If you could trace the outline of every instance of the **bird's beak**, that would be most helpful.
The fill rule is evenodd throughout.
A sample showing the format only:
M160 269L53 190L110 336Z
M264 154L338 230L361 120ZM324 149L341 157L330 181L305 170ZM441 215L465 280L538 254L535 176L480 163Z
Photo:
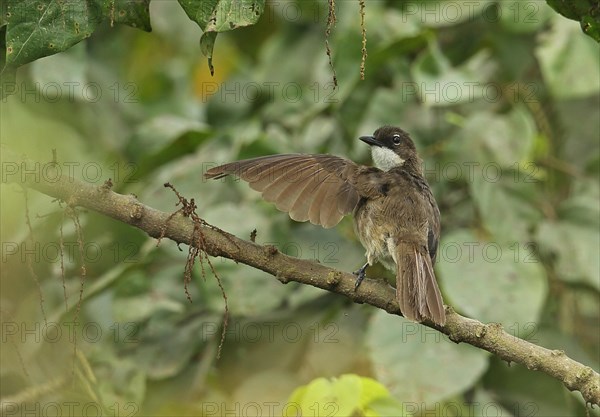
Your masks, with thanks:
M379 146L379 147L383 146L381 142L380 142L373 136L362 136L358 138L364 142L371 146Z

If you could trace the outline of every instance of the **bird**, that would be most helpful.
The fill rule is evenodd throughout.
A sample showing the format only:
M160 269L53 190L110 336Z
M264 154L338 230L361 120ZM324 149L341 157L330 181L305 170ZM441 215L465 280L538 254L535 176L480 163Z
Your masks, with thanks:
M429 185L423 174L422 161L409 134L400 128L386 125L379 128L371 135L358 137L361 141L369 145L374 166L361 165L343 157L326 154L277 154L236 161L208 169L203 176L208 179L219 179L232 174L249 183L251 188L262 193L262 197L295 220L331 228L338 224L344 216L352 214L354 220L355 231L366 252L366 263L356 271L355 291L361 285L367 267L379 262L396 274L396 297L403 316L411 321L420 322L429 320L440 326L445 325L446 317L442 298L433 267L436 257L440 235L440 212Z

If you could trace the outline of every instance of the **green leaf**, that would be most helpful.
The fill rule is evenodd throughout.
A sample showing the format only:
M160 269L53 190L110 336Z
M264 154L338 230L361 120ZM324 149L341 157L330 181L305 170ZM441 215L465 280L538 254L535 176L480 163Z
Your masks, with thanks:
M113 0L109 6L110 20L118 23L123 24L149 32L152 30L150 20L150 15L149 10L150 0Z
M397 400L404 402L414 402L431 404L462 392L471 387L487 368L488 354L481 350L465 345L456 345L436 331L399 317L390 315L378 309L374 314L367 336L367 343L369 347L371 360L377 379L385 384Z
M11 68L6 65L6 36L7 26L3 21L6 14L6 4L2 3L0 10L0 99L3 99L14 92L16 89L16 85L15 81L16 77L16 72L14 68Z
M567 392L561 382L541 372L532 372L523 366L510 366L499 359L493 358L490 363L490 369L484 377L484 383L487 389L494 393L495 395L506 408L518 416L536 416L545 417L568 416L582 416L586 414L583 408L577 404L577 398L581 400L581 395L576 392Z
M562 15L570 19L575 20L580 22L582 31L598 42L600 42L600 6L596 0L547 0L547 3L555 10Z
M482 170L476 169L472 180L469 185L472 196L485 229L491 233L491 239L503 245L511 245L517 242L526 242L530 240L530 227L540 220L541 216L534 204L536 189L533 183L524 182L529 178L519 177L517 171L503 170L496 164L484 165ZM516 174L516 178L509 178ZM501 223L498 219L502 219Z
M570 197L559 205L558 210L559 218L563 219L575 224L588 228L600 228L600 185L597 178L592 177L590 178L580 178L573 183Z
M403 21L413 21L422 26L437 27L454 26L467 21L473 21L483 13L489 13L488 8L493 4L492 0L483 0L474 2L467 0L461 0L449 2L444 0L409 2L403 2L402 7L404 16Z
M211 75L214 75L214 67L212 62L214 46L218 32L204 32L200 40L200 48L203 55L207 57L208 61L208 64Z
M449 150L452 156L447 164L448 168L457 167L462 178L467 180L470 191L484 225L492 235L492 239L501 243L525 242L529 240L529 232L531 225L542 217L534 204L540 170L530 159L532 154L535 137L535 125L530 115L522 107L518 106L504 116L482 111L472 114L450 143Z
M401 417L401 405L391 398L388 390L380 383L372 379L352 374L347 374L337 378L328 379L324 378L317 378L306 385L296 389L290 397L284 415L289 416L297 415L300 410L302 415L317 415L340 416L363 415L367 416L394 415ZM385 411L392 414L379 414L378 411Z
M477 167L485 168L490 165L496 165L497 169L506 168L516 168L519 163L529 161L532 152L536 131L535 123L529 112L522 106L515 106L507 114L499 114L488 111L477 111L472 113L458 132L451 142L450 150L456 154L455 158L461 162L475 163ZM492 172L488 174L482 173L486 178L494 176ZM499 171L499 175L510 173ZM513 175L508 175L508 179L514 179Z
M498 322L509 328L516 323L524 324L538 321L546 297L547 287L544 270L540 262L534 255L535 248L531 245L515 242L509 245L503 245L496 242L479 239L467 230L458 230L444 236L441 241L438 267L446 301L460 311L483 322Z
M205 0L201 1L187 0L178 0L188 17L199 25L203 32L200 42L201 51L208 59L208 63L211 73L214 74L214 68L212 64L212 56L217 33L228 31L255 24L263 13L265 5L265 0Z
M245 265L226 265L213 261L218 274L227 295L228 305L232 315L251 316L275 310L280 306L287 295L292 291L291 287L285 286L268 274ZM208 307L215 311L222 311L224 301L220 296L221 292L217 285L216 280L211 273L206 282L199 283L200 289L208 299Z
M600 289L599 273L600 269L600 259L598 255L598 247L600 247L600 236L597 231L600 226L600 188L596 179L592 178L581 178L573 185L570 197L557 208L559 219L554 221L546 220L540 224L536 234L536 239L539 243L540 251L548 256L552 255L556 256L556 270L558 277L567 282L578 282L585 283L596 289Z
M490 65L489 52L484 50L475 54L465 63L458 67L452 67L451 62L443 53L436 41L431 41L428 49L415 60L411 70L420 99L424 103L429 106L445 106L463 103L472 102L477 98L482 96L482 89L493 70L493 66Z
M84 2L69 0L61 2L50 0L7 1L5 22L8 26L6 34L6 66L15 68L39 58L61 52L90 36L97 26L103 19L103 1L88 1Z
M498 3L498 15L501 25L510 31L517 33L525 33L534 32L540 30L550 17L554 15L552 9L541 2L535 1L522 1L517 0L509 1L504 0Z
M163 314L153 316L148 325L137 335L139 342L132 356L139 368L145 371L149 378L159 380L171 377L178 374L189 365L190 358L195 354L201 344L206 342L210 330L210 336L214 338L218 327L215 323L220 323L220 317L213 315L205 315L193 314L183 319L179 314Z
M154 118L140 125L126 147L131 161L137 164L135 174L129 177L129 181L139 180L147 174L168 163L177 160L183 156L191 153L209 138L211 133L207 126L193 119L175 116L170 114L166 114Z
M206 26L204 30L211 32L223 32L236 29L240 27L249 26L255 24L263 13L265 5L265 0L219 0L213 10Z
M165 297L158 299L152 292L130 297L122 297L116 298L113 302L113 313L116 321L123 323L144 321L155 314L161 314L165 312L180 313L184 310L183 304L174 300Z
M193 0L177 0L190 19L198 24L203 31L204 31L218 4L222 0L205 0L201 1Z
M586 283L599 290L600 286L599 274L600 268L600 258L597 251L600 246L600 238L597 227L588 227L565 221L554 222L546 221L540 225L537 235L537 240L540 246L540 250L557 256L556 266L558 277L567 282L581 282Z
M147 31L151 30L149 15L149 0L88 0L84 1L68 0L61 1L47 0L36 0L10 1L3 2L2 9L2 25L6 25L6 33L3 37L5 57L1 62L3 74L42 57L65 51L82 40L89 37L103 20L108 19L111 23L121 23Z
M576 26L571 22L557 17L553 21L550 31L543 36L536 50L536 55L539 61L544 80L547 84L551 92L556 98L567 99L579 98L598 94L600 90L600 78L598 74L600 70L600 47L590 39L580 34Z
M120 414L126 414L131 412L130 408L131 404L140 404L145 397L147 385L147 377L143 370L133 361L129 358L120 358L109 349L104 349L101 359L92 357L90 362L99 362L94 364L94 370L98 378L94 386L94 390L97 394L106 410L112 412Z
M281 243L280 247L283 246L286 248L283 252L293 256L297 256L301 258L314 260L329 267L341 270L350 271L354 271L364 263L364 250L357 240L352 241L334 230L327 230L309 223L302 223L296 225L291 232L291 240Z

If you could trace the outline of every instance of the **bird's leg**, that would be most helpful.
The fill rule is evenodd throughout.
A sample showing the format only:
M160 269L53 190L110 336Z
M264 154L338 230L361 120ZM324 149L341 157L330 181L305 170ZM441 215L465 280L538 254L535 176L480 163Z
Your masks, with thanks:
M354 275L357 275L357 279L355 283L355 290L359 287L362 281L365 277L366 276L365 271L368 266L369 266L369 262L367 262L358 270L353 272Z

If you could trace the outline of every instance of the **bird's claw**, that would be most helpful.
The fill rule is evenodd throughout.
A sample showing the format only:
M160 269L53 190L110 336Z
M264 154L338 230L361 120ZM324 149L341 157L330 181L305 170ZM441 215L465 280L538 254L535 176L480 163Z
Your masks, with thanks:
M365 271L369 264L367 262L366 264L362 266L359 270L353 272L353 274L357 276L357 280L355 282L355 291L356 291L365 277L366 275Z

